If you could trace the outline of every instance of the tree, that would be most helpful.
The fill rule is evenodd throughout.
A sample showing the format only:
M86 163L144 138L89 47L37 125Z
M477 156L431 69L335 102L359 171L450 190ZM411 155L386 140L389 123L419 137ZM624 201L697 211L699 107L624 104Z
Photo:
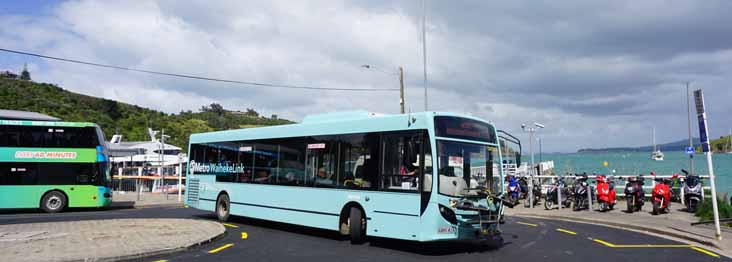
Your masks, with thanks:
M253 109L247 108L246 111L245 115L254 117L258 117L259 115L260 114Z

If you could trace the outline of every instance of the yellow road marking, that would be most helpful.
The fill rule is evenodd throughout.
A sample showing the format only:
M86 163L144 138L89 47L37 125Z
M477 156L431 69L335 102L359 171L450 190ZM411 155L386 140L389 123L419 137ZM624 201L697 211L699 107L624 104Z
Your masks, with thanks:
M598 239L594 239L593 241L604 245L608 247L615 248L616 246L614 244L604 241Z
M163 259L161 260L156 260L152 262L166 262L168 261Z
M518 224L529 226L533 227L537 227L538 226L537 224L533 224L524 222L515 222Z
M223 223L223 225L228 227L235 228L239 228L239 226L231 224L225 223Z
M248 234L246 232L242 232L241 234L241 238L243 239L247 239L248 238Z
M234 245L235 244L230 243L228 244L226 244L222 246L208 251L209 254L216 253L220 251L228 248Z
M717 258L721 257L719 255L712 252L699 247L693 246L690 248L692 249L702 253L706 254L713 257Z
M568 234L575 235L578 233L571 231L565 229L557 228L556 230L560 232L566 233Z
M608 247L613 248L690 248L697 251L713 257L719 258L719 255L705 249L691 245L683 244L663 244L659 245L647 244L625 245L619 245L608 242L598 239L593 239L594 242L599 243Z

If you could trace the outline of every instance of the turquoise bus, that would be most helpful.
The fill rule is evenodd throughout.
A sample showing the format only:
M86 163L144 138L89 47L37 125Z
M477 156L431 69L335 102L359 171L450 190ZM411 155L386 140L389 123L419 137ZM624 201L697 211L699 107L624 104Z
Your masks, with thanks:
M39 208L50 213L60 212L66 208L85 207L108 207L111 203L111 180L107 149L101 129L94 123L15 120L0 120L0 208Z
M361 111L308 116L299 124L192 134L190 140L185 202L190 207L214 212L222 222L235 215L337 231L351 238L352 243L363 243L367 235L423 242L457 240L501 245L502 241L498 220L505 203L502 199L503 179L501 148L493 124L471 116L433 112L392 115L379 115Z

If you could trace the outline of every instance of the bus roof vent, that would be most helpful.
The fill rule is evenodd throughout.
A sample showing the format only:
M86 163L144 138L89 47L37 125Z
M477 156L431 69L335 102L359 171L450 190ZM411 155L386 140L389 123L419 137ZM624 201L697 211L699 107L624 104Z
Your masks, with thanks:
M378 113L369 112L365 110L359 110L355 111L351 111L335 112L305 116L302 122L303 124L312 123L332 122L337 121L352 120L363 119L376 116L383 115Z

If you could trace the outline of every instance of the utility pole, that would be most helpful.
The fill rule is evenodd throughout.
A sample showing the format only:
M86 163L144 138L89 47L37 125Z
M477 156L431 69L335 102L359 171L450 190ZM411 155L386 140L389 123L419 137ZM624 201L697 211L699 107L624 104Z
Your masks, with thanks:
M422 29L423 54L423 74L424 96L424 108L425 112L428 111L428 107L427 84L427 73L426 64L427 62L426 49L426 2L428 0L423 0L422 3L423 10Z
M399 70L400 90L400 113L403 114L405 113L405 109L404 104L405 106L404 95L404 82L403 69L400 65Z
M686 91L687 109L688 131L689 147L694 148L693 143L691 131L691 116L689 88L689 82L686 82ZM692 153L693 154L689 154L689 167L691 174L694 174L694 170L693 159L694 154Z

